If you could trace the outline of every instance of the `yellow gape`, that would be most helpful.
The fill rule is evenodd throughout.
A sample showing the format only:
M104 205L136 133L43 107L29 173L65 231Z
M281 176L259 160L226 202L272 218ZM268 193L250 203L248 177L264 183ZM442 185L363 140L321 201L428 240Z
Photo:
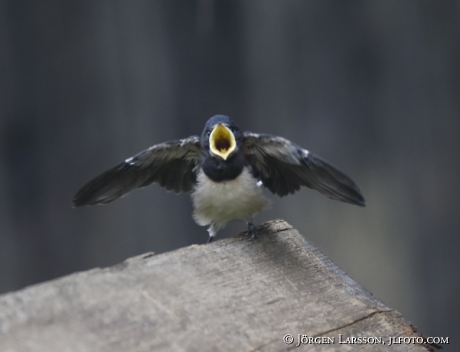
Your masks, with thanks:
M210 149L211 154L218 156L225 160L236 150L236 142L233 134L231 130L224 125L219 123L214 129L209 137Z

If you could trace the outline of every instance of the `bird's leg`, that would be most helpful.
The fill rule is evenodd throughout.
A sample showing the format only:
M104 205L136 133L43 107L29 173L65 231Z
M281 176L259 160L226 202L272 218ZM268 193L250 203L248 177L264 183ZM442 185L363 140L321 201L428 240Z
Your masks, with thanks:
M215 237L218 230L214 222L212 222L207 231L209 232L209 237L207 242L206 242L207 244L213 241L214 237Z
M249 240L253 240L257 238L257 232L255 228L255 227L252 222L248 222L248 234Z
M249 240L253 240L257 238L257 232L255 227L253 223L253 218L252 216L248 216L247 219L248 229L245 236L249 238Z

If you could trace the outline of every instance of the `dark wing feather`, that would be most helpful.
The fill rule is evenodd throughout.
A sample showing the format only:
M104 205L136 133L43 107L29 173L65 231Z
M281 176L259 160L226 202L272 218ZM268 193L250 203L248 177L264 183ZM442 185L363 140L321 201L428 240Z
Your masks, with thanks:
M284 196L299 190L302 185L316 190L330 198L361 206L365 206L365 201L358 186L349 177L327 162L281 137L245 132L242 145L242 149L253 172L271 192L280 196Z
M148 186L155 181L168 190L173 190L177 193L191 191L196 183L195 169L200 159L201 151L199 137L193 135L189 138L167 142L155 145L140 153L102 174L89 182L78 191L73 200L74 207L86 205L109 203L127 194L135 189Z

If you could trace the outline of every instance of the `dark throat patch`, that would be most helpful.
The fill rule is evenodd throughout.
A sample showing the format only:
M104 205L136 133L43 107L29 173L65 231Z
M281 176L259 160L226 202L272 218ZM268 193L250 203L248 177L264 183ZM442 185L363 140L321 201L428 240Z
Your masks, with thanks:
M243 152L238 151L226 160L219 158L214 157L209 154L203 159L201 166L204 172L212 181L217 182L232 180L239 176L243 170L245 163L245 158Z

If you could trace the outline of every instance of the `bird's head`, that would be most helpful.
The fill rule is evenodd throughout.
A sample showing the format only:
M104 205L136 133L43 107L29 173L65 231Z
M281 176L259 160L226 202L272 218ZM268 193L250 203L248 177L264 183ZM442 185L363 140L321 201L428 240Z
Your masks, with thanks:
M242 132L228 116L222 115L216 115L207 121L201 139L201 143L203 148L207 149L212 157L217 157L226 160L236 152L242 139Z

